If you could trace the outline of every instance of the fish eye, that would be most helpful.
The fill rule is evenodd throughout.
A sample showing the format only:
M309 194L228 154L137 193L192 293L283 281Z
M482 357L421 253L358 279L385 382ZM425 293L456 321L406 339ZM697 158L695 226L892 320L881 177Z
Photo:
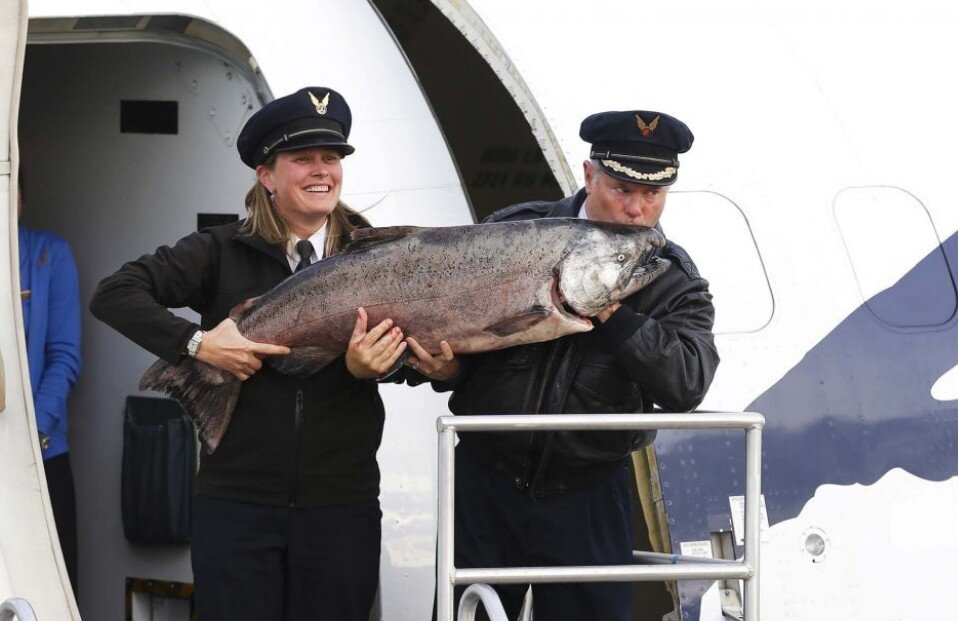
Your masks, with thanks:
M625 261L626 257L626 255L621 253L617 255L616 260L621 263L621 262Z

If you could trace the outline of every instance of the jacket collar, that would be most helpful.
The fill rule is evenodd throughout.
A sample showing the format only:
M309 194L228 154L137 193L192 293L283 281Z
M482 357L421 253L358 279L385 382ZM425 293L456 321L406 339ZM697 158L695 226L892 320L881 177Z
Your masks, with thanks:
M288 269L289 265L284 249L270 244L257 235L247 235L239 232L245 220L237 223L236 230L232 239L264 254L280 262ZM361 228L369 227L369 223L360 216L350 217L350 221L355 225ZM343 236L343 244L349 243L350 239L348 234Z
M284 249L268 243L257 235L248 235L240 232L238 227L237 232L233 235L232 239L274 259L278 261L289 271L291 271Z
M579 211L587 196L586 189L582 188L572 195L556 202L548 214L548 217L569 217L574 218L578 216Z

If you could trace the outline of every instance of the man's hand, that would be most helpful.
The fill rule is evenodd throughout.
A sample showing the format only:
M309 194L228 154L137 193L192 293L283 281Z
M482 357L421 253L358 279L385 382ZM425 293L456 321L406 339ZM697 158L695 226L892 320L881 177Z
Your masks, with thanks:
M605 323L608 319L617 309L621 307L621 302L615 302L598 313L597 317L601 323Z
M204 363L229 372L242 381L246 380L262 367L262 358L271 355L285 355L290 353L290 349L284 346L253 342L241 335L233 319L227 318L213 329L204 333L196 358Z
M450 345L444 340L440 342L441 354L437 356L431 355L416 341L411 336L406 339L414 355L406 359L405 363L415 370L432 380L446 381L456 376L460 368L459 360L455 357Z
M387 318L367 332L368 317L364 308L360 307L357 312L357 319L345 358L347 368L352 375L360 379L371 379L378 378L390 369L406 348L401 329L393 326L393 321Z

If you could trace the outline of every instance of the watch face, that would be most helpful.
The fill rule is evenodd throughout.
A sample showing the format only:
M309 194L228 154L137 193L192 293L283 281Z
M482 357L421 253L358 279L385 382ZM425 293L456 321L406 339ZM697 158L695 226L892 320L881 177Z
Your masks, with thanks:
M203 333L202 331L197 331L189 340L186 347L188 355L192 357L196 356L202 339Z

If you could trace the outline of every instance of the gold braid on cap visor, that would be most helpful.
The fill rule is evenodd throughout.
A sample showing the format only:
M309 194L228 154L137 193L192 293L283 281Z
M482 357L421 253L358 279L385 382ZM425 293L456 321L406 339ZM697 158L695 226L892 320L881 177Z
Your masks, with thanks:
M621 164L614 160L601 160L603 165L616 172L623 173L632 178L642 181L657 181L669 178L676 174L677 168L671 166L667 167L661 171L654 173L642 173Z

